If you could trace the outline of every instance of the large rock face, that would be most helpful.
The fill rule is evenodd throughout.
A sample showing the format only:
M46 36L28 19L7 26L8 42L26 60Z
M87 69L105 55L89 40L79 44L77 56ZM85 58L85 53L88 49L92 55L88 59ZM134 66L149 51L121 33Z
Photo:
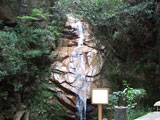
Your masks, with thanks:
M67 15L68 19L66 25L66 27L63 32L64 32L64 37L62 38L56 51L53 52L54 57L55 55L55 60L52 65L51 67L53 71L51 78L53 81L58 87L57 89L49 88L52 90L59 92L58 97L59 101L66 107L68 113L66 114L73 116L74 119L76 107L77 102L76 101L78 96L82 97L84 99L90 99L90 96L91 88L94 88L100 86L101 81L99 81L100 74L101 68L102 70L103 61L102 57L100 53L96 48L96 41L93 36L88 24L82 20L79 20L70 15ZM77 22L77 21L81 21L82 22ZM82 25L82 30L81 28Z
M0 21L6 25L12 26L16 24L16 17L18 16L29 15L34 8L44 8L42 9L46 12L49 12L50 11L49 8L53 6L54 2L54 1L50 0L52 1L46 0L0 0Z

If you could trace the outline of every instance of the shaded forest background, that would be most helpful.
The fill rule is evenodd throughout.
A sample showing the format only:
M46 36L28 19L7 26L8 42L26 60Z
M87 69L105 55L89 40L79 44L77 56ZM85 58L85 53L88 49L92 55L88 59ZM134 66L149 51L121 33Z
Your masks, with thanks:
M110 83L103 86L108 87L113 91L124 90L123 82L124 80L134 88L141 88L145 89L147 94L141 101L137 101L138 105L145 107L147 106L152 107L154 103L160 99L159 93L160 89L160 4L158 0L131 0L127 1L111 0L60 0L55 1L51 0L37 0L33 1L29 0L0 0L0 120L11 120L17 111L25 110L31 115L30 120L50 120L52 119L61 120L65 119L61 107L56 99L56 94L48 90L48 87L55 86L48 83L50 72L50 66L54 58L52 53L58 46L59 38L63 35L62 31L64 27L67 13L71 13L78 17L82 17L91 24L93 32L99 43L98 49L102 51L105 62L103 69L103 77L107 79Z

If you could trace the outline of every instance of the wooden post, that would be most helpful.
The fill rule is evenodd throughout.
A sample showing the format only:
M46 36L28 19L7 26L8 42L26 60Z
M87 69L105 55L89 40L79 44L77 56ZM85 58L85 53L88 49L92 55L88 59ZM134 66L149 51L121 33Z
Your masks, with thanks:
M98 104L98 120L102 120L102 104Z

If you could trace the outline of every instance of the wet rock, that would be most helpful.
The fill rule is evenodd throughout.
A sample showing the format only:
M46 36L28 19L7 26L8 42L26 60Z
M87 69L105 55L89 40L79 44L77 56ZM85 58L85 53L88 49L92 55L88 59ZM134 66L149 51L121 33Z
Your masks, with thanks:
M59 93L57 97L58 97L58 99L60 102L62 104L68 109L73 112L76 111L75 105L74 100L75 102L75 97L73 96L69 96L68 94L68 96L64 94L60 93Z
M52 65L51 66L51 70L52 68L53 72L51 76L52 81L58 86L58 89L56 89L50 88L50 90L58 92L57 97L57 98L62 106L63 105L65 109L67 109L68 113L75 115L74 111L76 111L76 100L77 96L80 96L85 99L90 99L90 96L91 88L99 87L101 83L101 81L99 81L100 75L101 70L103 65L103 61L101 53L96 48L96 41L94 37L93 38L92 33L90 29L89 24L81 20L81 23L77 23L78 19L72 16L68 15L67 14L68 19L66 25L63 38L60 39L59 46L57 50L53 51L53 55L55 58ZM82 28L83 29L79 28L78 24L82 24ZM88 111L89 114L92 111Z

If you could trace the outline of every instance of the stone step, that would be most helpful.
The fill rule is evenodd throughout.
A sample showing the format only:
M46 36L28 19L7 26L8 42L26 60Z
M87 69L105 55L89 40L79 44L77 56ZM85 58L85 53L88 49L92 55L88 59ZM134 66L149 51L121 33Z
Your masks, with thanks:
M152 112L150 113L149 113L139 118L133 120L160 120L160 112Z

